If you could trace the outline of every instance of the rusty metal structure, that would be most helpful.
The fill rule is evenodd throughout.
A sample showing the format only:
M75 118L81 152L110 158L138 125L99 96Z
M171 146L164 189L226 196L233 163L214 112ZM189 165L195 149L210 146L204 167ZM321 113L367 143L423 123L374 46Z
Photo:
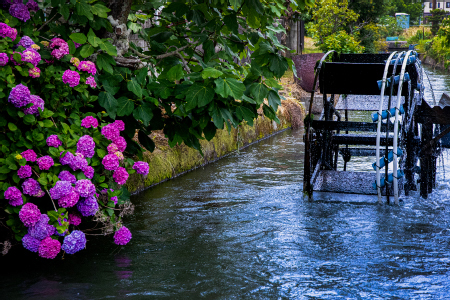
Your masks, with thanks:
M311 197L314 191L356 194L378 195L379 203L384 196L388 202L391 196L398 205L399 195L408 195L419 187L421 196L426 198L435 186L436 178L436 162L440 149L440 139L450 131L450 126L441 131L441 125L450 125L450 111L450 106L430 106L424 99L424 82L422 66L416 52L411 50L382 54L338 54L332 50L325 54L315 65L313 84L307 117L305 119L304 193ZM371 164L375 172L359 172L348 170L347 164L354 156L371 156L375 158ZM323 110L320 116L312 116L311 109L316 88L318 83L323 99ZM359 111L366 112L373 122L362 122L349 119L349 111ZM338 171L338 161L342 157L344 167Z

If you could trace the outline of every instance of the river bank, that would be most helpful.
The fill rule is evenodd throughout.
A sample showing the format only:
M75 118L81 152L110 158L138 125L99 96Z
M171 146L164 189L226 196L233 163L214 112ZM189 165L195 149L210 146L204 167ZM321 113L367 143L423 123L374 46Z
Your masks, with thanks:
M302 125L305 114L304 106L294 98L290 97L283 100L277 112L280 124L265 117L260 109L258 118L254 122L253 127L245 123L237 128L218 130L216 135L211 141L201 140L203 155L198 151L183 144L171 148L168 143L167 139L162 132L154 132L151 137L155 143L155 149L152 153L148 151L144 153L144 161L148 162L150 166L150 171L147 177L143 178L140 174L132 174L127 182L127 188L131 193L135 193L160 183L176 177L224 157L238 149L243 149L251 144L259 141L290 128L297 128Z

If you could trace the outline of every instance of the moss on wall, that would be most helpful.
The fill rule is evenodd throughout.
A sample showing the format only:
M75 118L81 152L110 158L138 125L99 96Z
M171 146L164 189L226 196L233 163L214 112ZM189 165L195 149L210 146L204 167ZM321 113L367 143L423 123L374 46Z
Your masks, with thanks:
M290 127L297 128L301 125L305 115L305 109L301 103L292 98L283 101L277 112L280 124L263 116L261 110L252 127L245 123L236 128L232 128L230 132L226 130L217 130L216 135L211 141L200 140L204 157L198 151L183 144L170 148L168 144L167 140L161 132L154 133L151 137L154 141L156 146L154 152L144 152L144 161L148 162L150 166L150 171L147 177L136 174L131 175L127 182L127 186L130 192L136 192L174 177L218 159L240 148L244 147L256 141L283 130Z

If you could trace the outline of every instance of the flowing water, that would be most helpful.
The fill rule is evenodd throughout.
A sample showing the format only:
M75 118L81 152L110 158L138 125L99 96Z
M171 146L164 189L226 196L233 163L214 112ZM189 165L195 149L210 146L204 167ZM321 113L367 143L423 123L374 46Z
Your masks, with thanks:
M88 248L73 256L67 255L63 260L49 261L15 251L0 259L0 299L301 299L450 299L450 194L449 190L450 164L447 151L443 156L445 168L439 166L437 188L428 200L421 199L417 194L403 199L400 206L376 205L377 197L333 194L316 194L313 202L306 202L302 196L303 151L302 130L284 132L212 164L150 189L132 198L136 207L135 214L124 221L134 235L130 244L122 248L113 245L111 237L89 236ZM431 77L436 90L447 90L450 86L446 75L432 73ZM371 161L360 160L355 166L361 169L370 169Z

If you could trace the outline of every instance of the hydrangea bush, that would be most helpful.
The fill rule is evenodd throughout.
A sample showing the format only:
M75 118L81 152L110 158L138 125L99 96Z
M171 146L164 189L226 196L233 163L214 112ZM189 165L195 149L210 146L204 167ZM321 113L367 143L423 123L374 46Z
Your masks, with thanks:
M132 154L136 154L136 143L130 152L127 148L128 144L122 133L127 129L122 120L112 120L109 115L91 103L98 99L97 82L98 71L94 62L78 59L70 49L76 45L59 37L44 39L31 29L32 24L21 23L27 21L40 11L38 4L32 0L25 4L14 1L0 23L0 92L1 110L0 126L3 130L0 134L1 147L0 166L0 207L8 214L6 224L11 230L16 240L29 250L44 258L53 259L61 253L72 254L84 249L87 243L85 230L90 230L89 224L101 222L105 233L115 234L111 241L118 245L126 245L131 239L132 233L121 223L124 212L130 209L129 194L124 186L130 174L137 173L146 176L150 170L147 163L129 158Z

